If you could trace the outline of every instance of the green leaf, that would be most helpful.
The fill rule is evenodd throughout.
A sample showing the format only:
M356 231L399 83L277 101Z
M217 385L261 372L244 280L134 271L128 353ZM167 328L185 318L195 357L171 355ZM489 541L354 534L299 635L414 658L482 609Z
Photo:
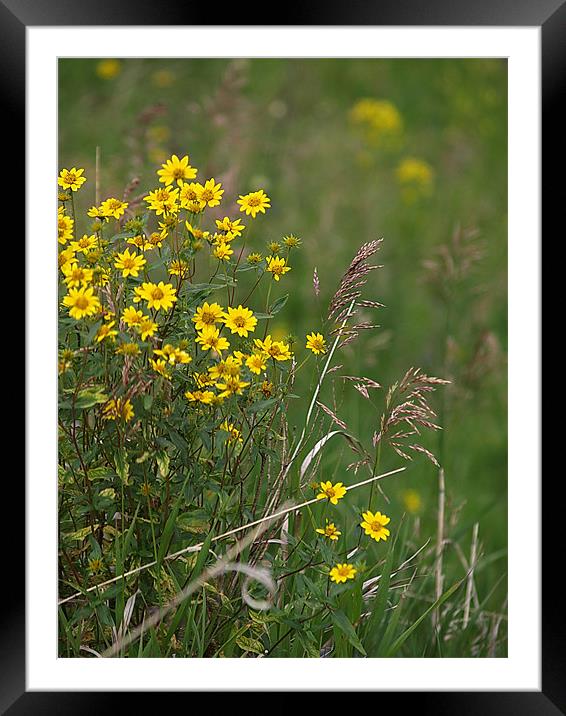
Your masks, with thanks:
M384 567L379 578L377 593L373 600L371 613L365 627L366 638L364 642L371 656L373 651L377 646L377 635L382 631L383 619L387 605L387 599L389 590L391 573L393 565L394 551L394 542L391 540Z
M269 313L273 316L280 312L287 302L289 294L285 294L277 299L269 308Z
M166 478L169 473L170 457L167 452L163 450L156 453L156 460L158 465L159 473L161 477Z
M460 587L464 582L466 578L463 578L454 584L445 592L409 627L396 639L386 652L387 657L392 656L405 642L408 638L430 613L441 606Z
M261 641L252 638L241 636L236 639L236 643L243 651L252 652L258 654L264 654L265 648Z
M270 398L265 400L259 401L249 406L248 411L250 413L255 413L260 412L267 409L278 402L279 398Z
M114 458L115 465L117 474L127 486L128 483L129 469L129 463L127 457L127 452L125 448L121 448L115 453Z
M175 504L167 520L160 540L157 558L157 570L160 569L162 562L168 551L176 525L177 517L180 506L180 499L178 499Z
M344 633L349 643L363 655L368 656L362 644L359 639L353 626L344 613L341 610L331 611L331 618L335 626Z
M83 390L78 393L75 403L75 407L78 409L86 409L92 407L97 404L108 402L108 397L101 387L95 386L91 386Z

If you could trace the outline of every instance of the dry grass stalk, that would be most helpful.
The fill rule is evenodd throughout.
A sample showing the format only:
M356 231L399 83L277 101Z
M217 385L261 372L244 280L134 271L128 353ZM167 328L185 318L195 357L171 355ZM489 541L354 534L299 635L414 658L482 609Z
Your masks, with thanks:
M440 466L435 456L427 449L417 443L407 441L416 435L420 435L420 429L441 430L441 426L435 423L436 414L428 403L428 396L435 391L437 385L446 385L448 381L422 373L420 369L410 368L399 383L395 383L389 388L386 398L386 409L381 419L379 432L374 433L373 442L374 446L385 439L399 456L407 460L412 460L412 456L405 450L423 454L438 467Z
M471 599L474 585L474 572L476 564L478 539L479 523L474 524L473 530L470 559L470 567L468 573L464 609L462 628L465 629L469 623Z
M455 228L449 241L436 249L434 257L423 260L424 278L439 295L443 299L448 299L453 288L469 276L475 266L485 255L485 249L482 243L478 240L479 232L474 228L462 229L458 224Z
M345 430L348 429L347 425L328 407L317 400L316 402L319 407L329 416L330 416L335 423Z
M315 266L313 273L313 288L314 292L317 297L320 295L320 282L317 270Z
M369 302L357 302L361 295L361 289L367 281L367 274L381 266L376 265L369 265L366 261L380 249L383 239L379 239L362 245L354 257L342 278L338 288L330 303L328 313L329 319L334 319L337 323L341 323L349 312L349 318L355 314L355 306L365 305ZM349 308L354 302L354 310Z
M443 592L443 585L444 581L443 568L444 535L445 513L445 482L444 469L440 467L439 474L439 493L438 504L437 535L435 557L435 601L439 599ZM432 614L432 621L434 629L438 629L440 622L439 610L435 609Z

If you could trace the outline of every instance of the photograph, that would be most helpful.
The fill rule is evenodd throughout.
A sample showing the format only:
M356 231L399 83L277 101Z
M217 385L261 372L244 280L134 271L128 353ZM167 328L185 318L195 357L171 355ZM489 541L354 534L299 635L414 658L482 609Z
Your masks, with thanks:
M61 659L507 659L508 643L508 61L506 57L245 57L184 57L99 57L93 44L91 56L57 59L57 175L52 178L57 210L57 268L57 656ZM525 504L521 531L528 540L534 523Z

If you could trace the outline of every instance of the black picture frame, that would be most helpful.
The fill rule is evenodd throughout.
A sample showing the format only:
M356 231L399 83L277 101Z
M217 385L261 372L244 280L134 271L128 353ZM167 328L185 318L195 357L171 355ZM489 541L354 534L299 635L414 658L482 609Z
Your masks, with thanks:
M548 228L561 207L560 198L563 182L554 182L549 174L553 165L565 166L558 156L564 153L563 127L564 119L559 107L566 70L566 0L388 0L342 3L316 0L297 6L289 6L279 22L269 21L273 25L506 26L535 26L541 28L542 60L542 126L543 228ZM26 28L31 26L178 25L207 26L214 9L188 1L183 3L116 0L0 0L0 93L3 110L4 161L12 186L25 187L24 153L25 149L26 52ZM415 706L420 713L449 714L545 715L566 714L566 630L561 597L556 595L555 574L561 535L558 531L562 525L562 502L547 492L543 495L542 612L542 689L538 692L479 691L405 692L379 692L379 710ZM26 692L25 629L25 555L15 550L15 545L24 543L23 528L15 526L3 554L3 602L0 611L0 712L16 716L29 713L88 714L107 709L110 714L131 698L131 694L95 692ZM245 18L238 5L221 9L225 27L241 25L243 19L264 17L264 11L248 3ZM15 470L5 489L12 491L11 504L25 504L24 483ZM22 212L20 206L17 212L8 212L15 220L12 236L22 235ZM525 564L526 578L538 580L538 576ZM313 684L313 691L324 691L322 684ZM21 396L11 398L21 403Z

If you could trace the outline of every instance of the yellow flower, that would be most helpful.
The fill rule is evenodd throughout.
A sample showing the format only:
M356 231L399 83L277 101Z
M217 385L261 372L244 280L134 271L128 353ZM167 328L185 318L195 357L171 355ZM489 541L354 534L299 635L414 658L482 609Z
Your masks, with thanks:
M104 324L98 329L96 336L96 341L99 342L107 338L111 338L112 339L119 333L115 330L111 330L115 323L116 322L112 321Z
M291 268L287 266L285 258L281 258L277 256L272 257L266 257L267 271L272 273L275 280L279 281L281 276L291 270Z
M345 582L349 579L353 579L357 571L353 566L353 565L345 563L341 564L340 563L333 567L330 571L330 579L334 582L338 584L342 582L346 583Z
M70 247L76 252L81 252L84 254L86 254L97 246L98 242L96 235L89 235L84 234L81 239L71 242Z
M194 227L187 221L185 221L186 228L192 235L195 239L199 240L209 238L210 232L202 230L196 227Z
M100 208L95 206L93 206L87 211L87 215L92 218L97 218L101 216Z
M370 511L362 513L363 521L359 524L365 530L365 534L370 536L377 541L381 539L385 541L390 534L390 531L385 526L390 522L390 518L379 512L373 513Z
M307 340L306 344L306 348L310 349L314 354L318 354L325 353L326 349L325 340L322 334L313 332L306 336Z
M258 212L265 213L266 208L270 208L270 199L261 188L260 190L243 195L239 195L239 198L237 202L240 206L240 211L252 216L252 218L255 218Z
M93 270L79 266L75 261L69 261L62 265L61 269L65 276L64 283L70 288L76 288L80 286L84 286L92 282L93 274Z
M220 429L224 430L225 432L229 433L228 442L235 442L233 441L243 442L241 435L241 431L234 427L234 423L228 423L227 419L220 425Z
M69 293L62 299L65 306L69 307L69 315L79 321L83 317L91 316L98 312L101 306L99 299L94 293L93 287L82 287L77 289L73 288L69 288Z
M375 145L381 145L386 139L390 140L397 137L401 134L403 128L403 124L401 116L394 104L387 100L379 100L372 98L358 100L350 112L350 118L353 124L360 126L364 131L368 140Z
M102 559L98 558L89 559L88 564L89 572L93 575L97 574L103 570L104 566Z
M227 328L229 328L232 334L236 333L242 337L247 337L249 332L253 332L257 324L257 320L250 309L244 307L240 304L237 308L228 307L224 321Z
M420 511L422 505L422 501L419 494L416 490L408 489L403 492L402 497L405 508L409 513L416 513Z
M254 252L249 254L246 260L251 265L256 265L260 263L263 259L262 255L260 253Z
M145 250L153 249L157 248L161 248L164 237L163 233L156 232L152 232L149 236L146 243Z
M104 267L100 266L95 266L93 269L93 284L97 286L103 286L109 283L110 279L110 273Z
M211 404L216 396L215 396L214 392L206 390L204 391L198 390L193 392L189 391L185 392L185 397L191 402L199 402L205 404Z
M184 351L170 344L166 344L160 349L155 349L154 354L158 355L165 359L168 363L173 365L178 364L185 364L191 362L192 358Z
M187 278L189 271L189 266L187 262L182 259L174 260L169 264L168 271L170 275L178 275L183 279Z
M245 360L246 360L248 356L242 352L237 350L234 350L233 354L233 358L234 362L237 366L241 366L244 361Z
M136 343L127 342L120 345L115 351L116 355L117 354L123 355L127 357L135 357L141 354L141 351L139 347Z
M82 176L84 169L82 168L78 169L74 167L71 169L62 169L58 178L58 184L65 189L71 189L72 191L76 191L83 185L87 178Z
M76 249L71 246L61 251L58 256L58 264L62 271L63 267L70 262L76 263Z
M266 364L264 354L260 353L254 353L246 359L246 365L252 373L259 375L262 372L266 370Z
M127 243L135 246L141 250L145 250L153 248L153 245L147 241L144 235L140 234L133 237L126 238Z
M65 372L71 368L74 356L74 352L69 349L65 349L61 354L59 359L58 366L58 371L60 375Z
M149 193L144 199L148 204L149 208L155 212L158 216L167 213L176 213L179 208L177 201L179 191L178 187L174 189L170 186L165 186L149 192Z
M284 237L283 240L283 244L289 248L296 248L300 246L302 242L299 238L292 234Z
M417 200L419 196L425 196L431 194L434 178L434 173L432 167L425 161L412 157L408 157L401 161L396 170L396 175L402 191L403 199L409 203Z
M148 317L144 316L142 320L137 327L140 333L142 341L144 341L149 337L153 336L158 328L158 324L153 321Z
M215 365L208 368L208 371L211 379L215 382L227 376L239 376L240 362L231 355L224 360L219 362Z
M141 287L135 287L136 297L132 300L136 303L143 299L147 302L149 308L169 310L177 299L175 290L171 284L165 284L161 280L158 285L150 282L144 282Z
M146 264L146 260L143 256L139 255L134 252L130 253L129 249L127 249L122 253L116 253L114 266L122 271L122 277L130 276L135 277L139 276L139 271Z
M214 257L218 259L227 261L230 257L234 253L229 244L224 242L221 242L214 247L213 253Z
M230 240L239 236L240 236L245 228L245 226L241 224L241 219L237 219L232 221L227 217L225 217L221 220L216 219L216 225L218 229L225 232L230 235Z
M196 372L192 374L192 378L198 388L202 388L214 385L215 380L206 374Z
M326 519L326 524L324 528L317 528L316 532L325 536L334 541L339 539L338 538L342 533L338 530L333 522L329 523Z
M261 385L261 391L265 399L269 399L273 395L274 391L274 384L268 380L264 380Z
M217 383L216 386L221 392L218 396L222 398L236 394L241 396L243 388L250 386L249 382L242 381L239 376L229 376L221 383Z
M96 68L96 74L102 79L107 80L112 79L118 75L121 70L121 63L116 59L103 59L97 63Z
M320 488L321 492L316 495L317 499L324 499L328 498L333 505L337 504L339 499L343 498L346 493L347 489L342 482L339 482L334 485L329 481L325 482L320 482Z
M168 380L170 380L170 375L167 370L167 364L165 360L161 359L155 360L150 357L150 363L153 369L158 373Z
M99 209L100 216L107 218L111 218L112 217L118 219L123 215L128 205L128 203L115 198L109 198L102 202Z
M121 419L128 422L134 417L133 405L129 399L124 400L120 398L109 400L103 407L102 417L105 419L114 420Z
M199 334L197 335L196 342L201 345L202 350L207 350L212 349L220 353L228 349L230 345L226 338L219 336L219 330L213 326L205 326Z
M61 210L64 207L60 207L58 215L58 242L64 245L67 241L72 239L73 235L73 229L74 221L70 217L65 215Z
M137 310L133 305L129 307L125 308L122 314L122 319L127 326L131 327L135 326L139 326L146 317L141 310Z
M253 339L256 346L270 357L280 361L289 360L292 355L289 348L289 345L281 341L273 341L271 335L268 335L263 341L260 339Z
M196 193L197 191L197 200L201 208L218 206L224 192L221 188L222 184L220 183L216 184L214 179L212 178L205 182L204 186L197 184Z
M213 326L223 320L225 314L223 308L217 303L211 303L205 302L203 305L197 308L192 320L195 324L196 331L200 331L209 326Z
M197 169L189 165L189 157L187 154L180 160L177 155L174 155L162 165L162 169L158 170L159 181L165 183L166 187L176 181L179 186L183 186L183 179L191 179L197 176Z

